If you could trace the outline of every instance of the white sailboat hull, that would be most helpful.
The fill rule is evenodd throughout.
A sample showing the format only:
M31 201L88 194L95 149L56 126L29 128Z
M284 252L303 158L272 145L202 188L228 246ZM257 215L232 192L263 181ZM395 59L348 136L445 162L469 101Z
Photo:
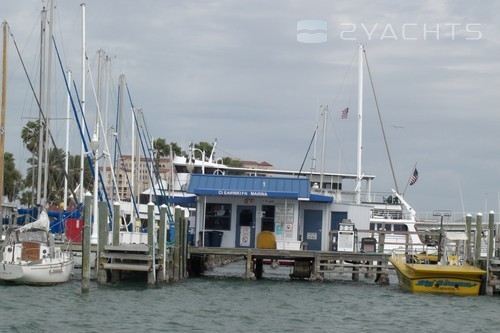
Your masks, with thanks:
M0 263L0 279L3 280L21 284L28 284L47 285L68 282L73 271L74 263L73 259L68 254L64 254L61 259L43 259L37 262L11 263Z
M8 281L20 284L47 285L56 284L66 282L71 278L74 266L73 256L69 250L64 250L59 247L55 246L52 233L50 235L49 220L46 212L42 211L38 220L21 227L17 228L8 229L0 255L0 280Z

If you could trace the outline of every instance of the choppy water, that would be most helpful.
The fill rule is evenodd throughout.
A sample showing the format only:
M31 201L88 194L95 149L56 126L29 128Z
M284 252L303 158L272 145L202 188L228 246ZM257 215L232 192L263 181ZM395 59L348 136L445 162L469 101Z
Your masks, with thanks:
M263 281L245 281L239 277L244 271L242 262L220 268L201 278L190 278L183 282L171 284L158 288L148 289L145 282L121 282L116 285L99 286L92 281L90 293L81 294L81 281L77 279L63 285L48 287L17 286L0 283L0 332L253 332L498 332L500 325L500 296L465 297L427 294L418 295L401 292L397 285L385 286L374 285L368 281L355 283L345 277L345 281L331 280L321 283L287 280L288 268L281 267L277 270L266 269Z

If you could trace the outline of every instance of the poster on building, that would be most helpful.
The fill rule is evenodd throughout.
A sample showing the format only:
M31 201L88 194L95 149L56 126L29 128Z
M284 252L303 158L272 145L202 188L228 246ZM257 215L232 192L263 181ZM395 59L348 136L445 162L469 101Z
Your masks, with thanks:
M294 209L294 204L275 204L275 229L277 237L282 235L287 238L293 238Z
M275 207L275 222L277 223L286 224L284 223L289 223L293 224L294 220L294 205L292 204L276 204Z
M293 223L286 223L285 226L285 237L289 237L287 238L293 237Z
M250 247L251 245L250 239L251 235L251 227L245 226L241 226L240 229L240 246L243 247Z
M278 236L282 236L283 232L282 224L280 224L276 223L275 226L275 235Z

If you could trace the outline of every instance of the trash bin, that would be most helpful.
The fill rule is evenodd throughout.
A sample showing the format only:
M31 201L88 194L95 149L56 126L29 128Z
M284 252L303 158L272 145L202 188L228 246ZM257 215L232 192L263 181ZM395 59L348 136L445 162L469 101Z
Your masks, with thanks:
M361 247L361 251L367 253L375 253L376 251L377 240L376 239L371 237L366 237L368 238L362 238Z
M211 231L206 231L203 233L200 231L199 234L200 235L199 246L202 246L207 247L211 246ZM202 235L202 234L204 235L203 239L201 239Z
M213 247L221 247L223 232L217 231L211 231L210 240L210 246Z

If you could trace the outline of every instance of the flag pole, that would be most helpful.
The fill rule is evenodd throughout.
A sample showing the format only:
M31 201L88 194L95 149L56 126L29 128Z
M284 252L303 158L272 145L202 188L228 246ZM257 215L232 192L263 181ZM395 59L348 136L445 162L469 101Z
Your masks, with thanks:
M417 163L416 161L414 167L412 170L406 184L405 188L403 192L403 197L405 193L407 188L408 188L409 184L414 173L416 169Z

